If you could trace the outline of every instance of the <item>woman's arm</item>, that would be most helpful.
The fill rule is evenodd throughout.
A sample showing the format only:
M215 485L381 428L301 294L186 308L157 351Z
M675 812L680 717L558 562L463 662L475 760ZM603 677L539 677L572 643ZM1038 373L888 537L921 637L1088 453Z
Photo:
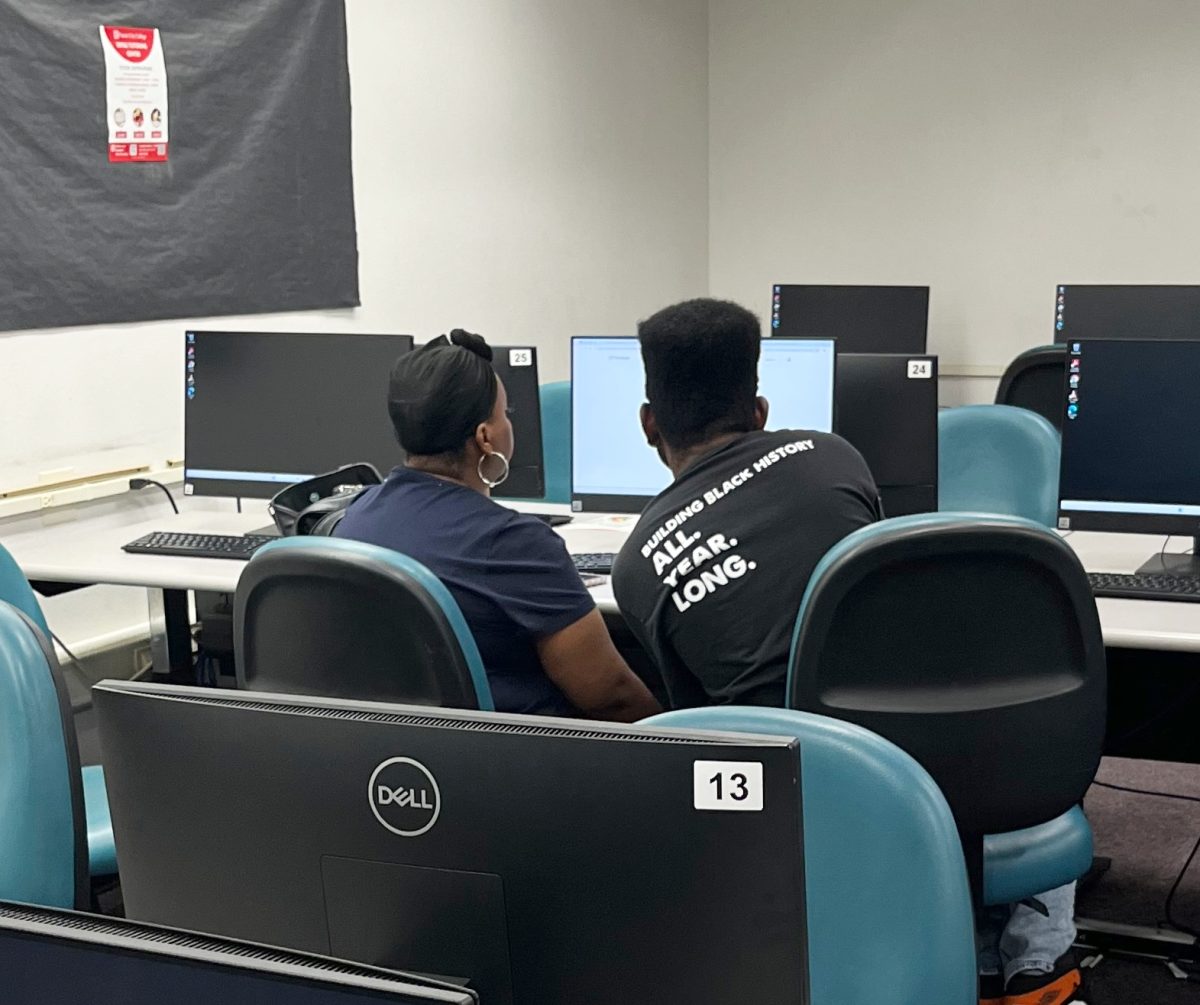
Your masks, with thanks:
M590 718L623 722L634 722L661 711L661 707L640 679L631 671L614 646L599 611L595 609L562 630L539 639L537 645L540 661L547 675L572 703Z

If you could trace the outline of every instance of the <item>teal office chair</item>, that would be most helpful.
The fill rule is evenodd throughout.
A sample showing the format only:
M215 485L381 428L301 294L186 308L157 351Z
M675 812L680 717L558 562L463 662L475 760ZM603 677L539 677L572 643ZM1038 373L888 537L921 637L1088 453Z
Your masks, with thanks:
M1072 549L1057 535L1033 521L973 514L927 514L884 521L858 530L830 549L813 572L796 620L787 685L788 706L851 721L891 740L915 758L940 786L955 816L976 896L986 905L1016 902L1073 881L1089 870L1093 836L1079 806L1100 762L1106 720L1106 663L1099 621L1086 574Z
M961 847L947 801L924 769L893 744L854 724L791 710L728 706L682 710L651 717L642 724L795 737L799 739L811 1002L815 1005L926 1005L976 1005L977 987L973 914Z
M234 640L237 687L259 691L486 710L494 710L490 686L475 642L458 605L444 584L419 562L389 549L341 538L301 536L270 542L255 553L239 579L234 602Z
M569 503L571 499L571 444L570 381L562 381L540 385L541 422L543 445L543 459L545 474L545 497L548 502Z
M1068 349L1064 343L1034 347L1021 353L1010 363L1002 377L996 393L995 403L1024 408L1045 417L1057 430L1061 430L1066 411L1064 391Z
M102 767L94 764L82 769L87 821L87 835L91 876L99 878L113 876L117 871L116 854ZM6 602L22 612L46 639L51 639L51 632L36 596L22 572L8 551L0 544L0 602ZM57 659L51 647L51 659L57 674L58 670ZM74 728L72 724L71 735L74 744Z
M7 602L0 601L0 899L66 908L85 908L89 905L88 856L83 788L69 697L53 651L31 617Z
M1006 405L974 405L942 410L938 417L939 457L939 511L993 513L1027 518L1052 527L1057 513L1060 445L1060 435L1047 419L1027 409Z

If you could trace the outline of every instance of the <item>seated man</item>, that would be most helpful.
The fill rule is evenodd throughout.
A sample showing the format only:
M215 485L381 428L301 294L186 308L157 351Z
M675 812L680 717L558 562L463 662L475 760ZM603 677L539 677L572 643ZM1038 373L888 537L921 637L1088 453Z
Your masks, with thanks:
M793 623L811 572L829 548L853 531L881 518L878 490L864 460L849 443L830 433L789 430L765 432L769 403L757 395L761 332L756 316L733 303L701 299L666 308L639 325L648 401L640 415L647 440L675 475L675 482L650 502L615 563L613 587L622 614L661 670L672 708L728 703L782 707ZM704 493L730 488L709 504Z
M754 314L732 303L702 299L667 307L639 325L648 399L640 411L644 434L676 478L645 510L614 565L613 587L619 607L634 634L659 665L672 708L724 703L783 707L789 654L796 615L812 572L825 553L843 537L883 516L876 486L865 462L853 447L835 435L805 430L765 431L769 403L757 395L761 330ZM981 997L997 1005L1058 1005L1070 1001L1080 981L1069 951L1074 938L1074 884L1038 898L1050 917L1025 904L987 913L980 930Z

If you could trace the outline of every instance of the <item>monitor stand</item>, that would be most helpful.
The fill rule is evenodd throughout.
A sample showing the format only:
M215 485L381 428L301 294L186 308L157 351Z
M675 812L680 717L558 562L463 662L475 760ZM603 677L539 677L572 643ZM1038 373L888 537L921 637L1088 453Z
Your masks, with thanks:
M1194 537L1192 553L1181 553L1173 552L1157 553L1137 570L1137 575L1166 575L1180 577L1200 578L1200 558L1197 553L1200 553L1200 537Z

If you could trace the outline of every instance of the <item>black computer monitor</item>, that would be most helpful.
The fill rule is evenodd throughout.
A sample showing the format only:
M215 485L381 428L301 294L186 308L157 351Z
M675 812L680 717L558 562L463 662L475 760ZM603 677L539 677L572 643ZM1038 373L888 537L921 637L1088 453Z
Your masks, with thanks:
M403 459L386 407L390 372L397 358L412 349L413 338L405 335L321 334L188 331L184 344L185 440L184 494L269 498L288 485L353 462L369 462L385 474Z
M880 492L885 516L893 517L938 510L937 357L885 354L838 354L835 430L860 451L872 472Z
M0 1000L17 1005L85 1002L89 1005L201 1005L252 1003L256 1005L419 1005L423 1003L479 1005L475 993L448 984L310 955L103 917L0 902Z
M569 720L107 681L94 689L125 907L131 918L315 951L391 968L466 980L487 1005L561 1005L565 1002L619 1002L623 1005L789 1003L808 1001L798 752L796 740L642 728Z
M1104 340L1073 340L1067 343L1067 366L1061 401L1064 412L1057 526L1063 530L1096 530L1200 537L1200 394L1200 341ZM1198 574L1197 560L1192 555L1155 554L1141 571Z
M571 366L572 462L572 511L581 512L636 513L670 484L673 477L654 449L647 445L639 420L639 407L645 400L645 376L637 337L573 337ZM768 425L771 429L832 431L837 350L832 339L763 339L759 368L759 393L770 401Z
M1200 339L1200 285L1095 285L1063 284L1056 288L1053 342L1061 343L1078 340L1112 339L1191 340Z
M772 328L775 335L789 337L834 338L841 353L889 353L924 354L926 350L930 289L926 286L877 286L776 284L772 288Z
M510 459L509 478L490 492L494 498L542 499L545 495L545 487L537 349L531 346L493 346L493 366L507 391L509 412L514 431L514 454Z

